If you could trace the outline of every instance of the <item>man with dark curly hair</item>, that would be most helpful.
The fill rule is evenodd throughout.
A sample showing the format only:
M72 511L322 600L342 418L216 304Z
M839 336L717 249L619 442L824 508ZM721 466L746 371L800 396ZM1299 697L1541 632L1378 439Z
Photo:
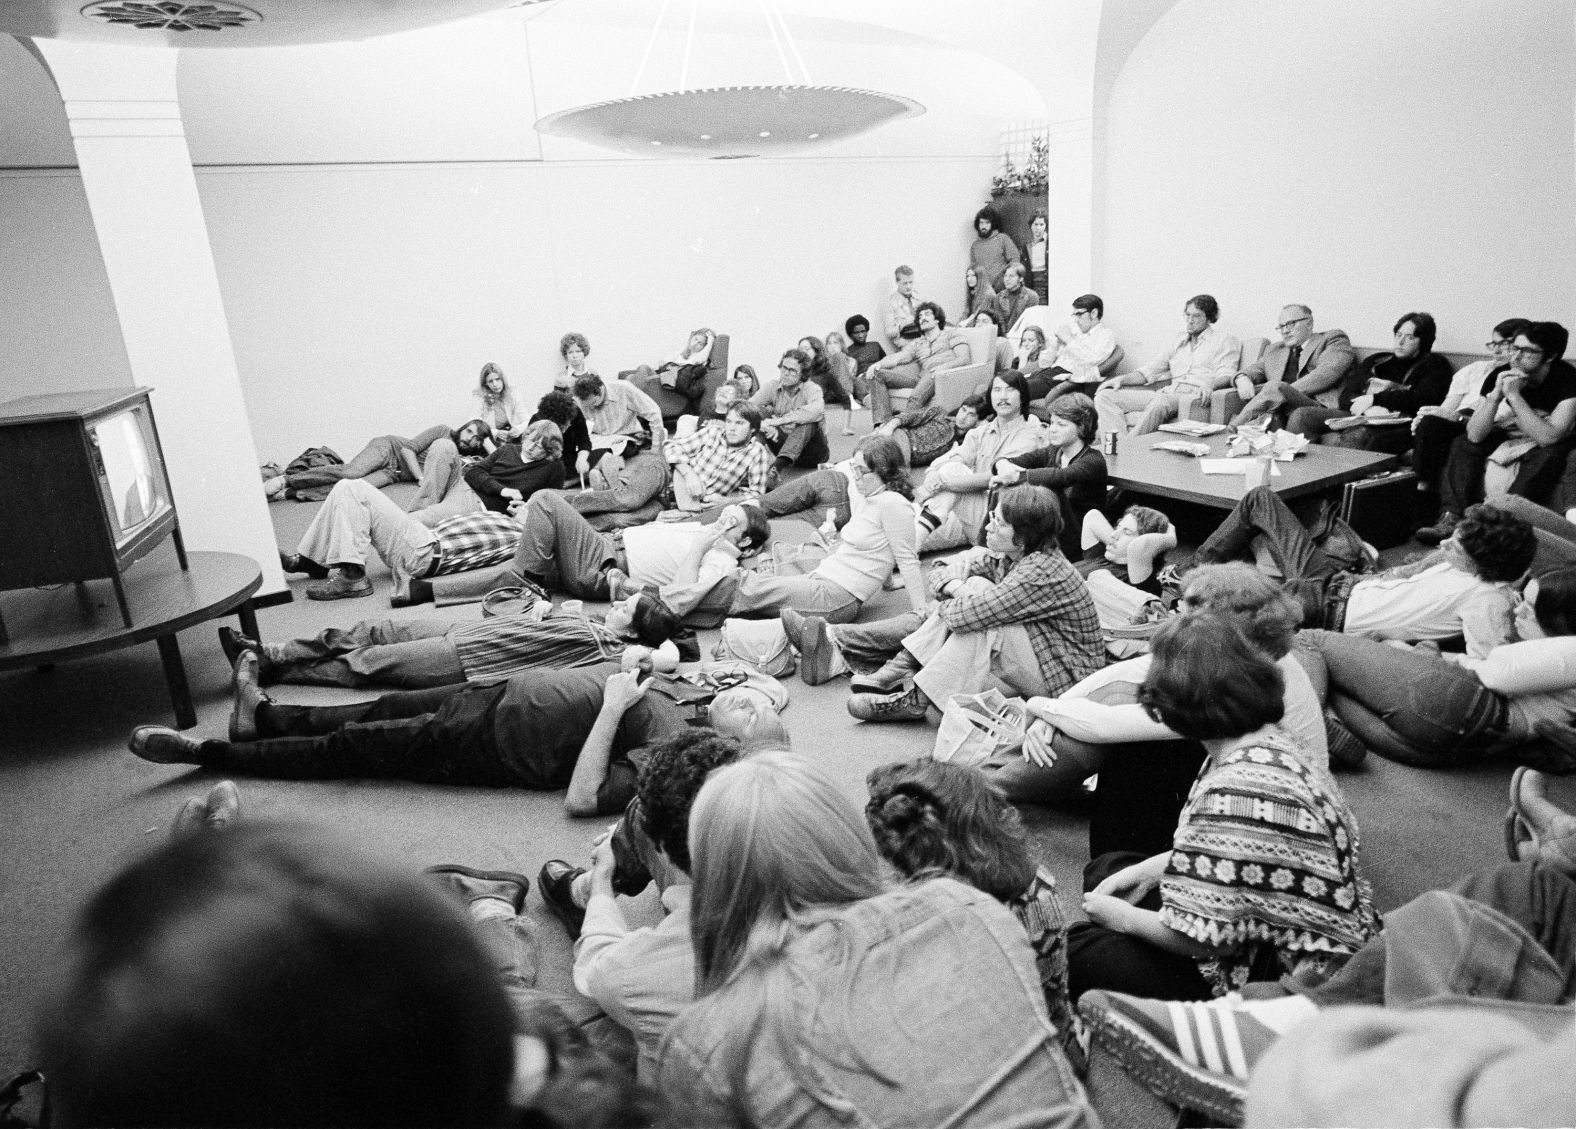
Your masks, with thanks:
M1474 506L1438 550L1413 563L1365 579L1341 569L1317 545L1315 539L1269 486L1251 489L1197 552L1198 564L1254 557L1262 548L1292 594L1303 602L1304 626L1412 642L1464 636L1468 654L1477 659L1510 637L1516 584L1529 568L1538 545L1531 525L1507 511L1488 504Z
M639 1075L649 1078L661 1038L673 1018L694 999L694 954L690 936L689 815L694 799L712 771L743 756L745 745L710 728L678 733L650 747L634 798L619 824L596 842L589 871L555 859L543 865L538 884L545 901L576 937L573 979L578 991L596 1002L614 1021L631 1032L639 1048ZM656 926L631 930L615 895L639 893L650 880L656 882L667 916Z

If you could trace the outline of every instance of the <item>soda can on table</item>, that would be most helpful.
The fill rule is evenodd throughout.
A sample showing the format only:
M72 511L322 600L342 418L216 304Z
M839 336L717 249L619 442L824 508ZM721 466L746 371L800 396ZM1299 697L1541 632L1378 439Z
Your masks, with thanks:
M1117 453L1118 445L1118 433L1114 431L1102 432L1102 450L1105 455L1113 456Z

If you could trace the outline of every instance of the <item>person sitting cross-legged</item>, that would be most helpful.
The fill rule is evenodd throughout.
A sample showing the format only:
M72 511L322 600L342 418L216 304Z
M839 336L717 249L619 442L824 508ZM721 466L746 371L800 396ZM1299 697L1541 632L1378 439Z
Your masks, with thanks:
M550 791L565 788L564 809L577 817L621 811L633 793L636 770L632 753L683 724L679 706L646 693L651 679L613 664L567 670L534 669L497 683L465 683L424 690L391 692L371 701L345 705L291 706L270 701L238 662L230 740L199 739L162 726L140 726L130 735L129 748L139 758L161 764L193 764L220 771L280 779L382 778Z
M702 427L688 435L672 439L664 447L664 455L673 468L674 492L679 510L696 512L707 506L723 504L747 495L760 495L767 491L773 456L761 440L763 417L756 405L746 402L729 407L721 428Z
M337 482L300 540L295 553L281 553L281 566L286 573L305 573L320 579L305 590L309 600L333 600L370 595L374 588L365 571L370 548L388 565L394 581L391 604L397 607L429 598L428 578L485 567L510 558L519 543L521 526L513 515L484 510L445 519L430 529L365 480L356 479Z
M853 716L864 721L922 721L931 707L943 707L951 695L976 692L1001 683L1018 695L1057 694L1105 663L1097 615L1086 586L1056 545L1061 526L1061 507L1054 493L1043 486L1015 486L1004 491L988 525L985 548L968 553L959 575L942 583L942 594L949 597L896 647L896 656L872 677L857 681L847 707ZM864 625L864 632L881 632L881 624ZM798 647L804 652L806 640L801 630ZM911 679L912 688L898 688Z
M1289 432L1320 438L1324 444L1401 454L1412 446L1410 424L1394 422L1414 418L1421 409L1435 406L1444 399L1451 383L1452 371L1448 359L1432 351L1438 330L1434 318L1426 312L1405 313L1394 325L1394 351L1373 354L1358 363L1336 407L1306 406L1293 409L1285 425ZM1362 424L1331 432L1327 426L1333 419L1344 417L1376 420L1375 424Z
M1245 404L1229 422L1233 427L1259 422L1284 424L1290 413L1299 408L1335 407L1345 378L1357 361L1347 334L1339 329L1314 331L1314 314L1306 304L1289 304L1282 309L1275 328L1280 340L1270 343L1261 357L1249 364L1234 377L1234 387Z
M865 373L870 382L872 422L879 427L893 415L889 393L892 388L915 388L908 405L916 408L926 405L934 395L935 374L943 370L976 363L966 337L957 328L949 328L945 312L939 304L926 301L916 307L917 335L896 351L871 365Z

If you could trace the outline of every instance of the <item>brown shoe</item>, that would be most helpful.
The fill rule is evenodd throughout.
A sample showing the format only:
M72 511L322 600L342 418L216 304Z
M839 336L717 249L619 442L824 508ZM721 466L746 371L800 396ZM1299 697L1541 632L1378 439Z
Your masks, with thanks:
M425 873L431 875L468 905L480 899L491 898L510 903L517 915L521 912L530 886L529 878L513 872L481 870L457 864L427 867Z
M325 601L368 596L373 592L373 584L364 574L353 577L347 574L343 568L335 567L330 570L328 579L307 585L306 592L308 599L319 601Z
M854 676L851 682L851 689L857 693L886 694L895 690L920 671L922 665L914 655L905 649L900 649L897 655L872 674Z
M256 713L259 706L272 700L261 690L260 681L261 662L258 652L244 649L237 657L232 671L232 709L227 733L231 742L249 742L257 739Z

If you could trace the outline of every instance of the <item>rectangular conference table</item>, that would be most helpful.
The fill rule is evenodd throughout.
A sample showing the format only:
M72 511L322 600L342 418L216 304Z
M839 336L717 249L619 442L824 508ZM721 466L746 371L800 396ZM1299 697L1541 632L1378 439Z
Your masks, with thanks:
M1229 510L1246 494L1245 474L1205 475L1196 456L1154 449L1156 443L1177 441L1208 443L1211 457L1224 457L1228 433L1222 433L1197 440L1185 435L1158 432L1140 436L1121 436L1116 454L1106 456L1110 484L1139 492L1178 499ZM1393 468L1400 461L1397 455L1313 444L1289 463L1275 462L1281 473L1270 477L1269 484L1280 497L1290 499L1332 490L1349 483Z

